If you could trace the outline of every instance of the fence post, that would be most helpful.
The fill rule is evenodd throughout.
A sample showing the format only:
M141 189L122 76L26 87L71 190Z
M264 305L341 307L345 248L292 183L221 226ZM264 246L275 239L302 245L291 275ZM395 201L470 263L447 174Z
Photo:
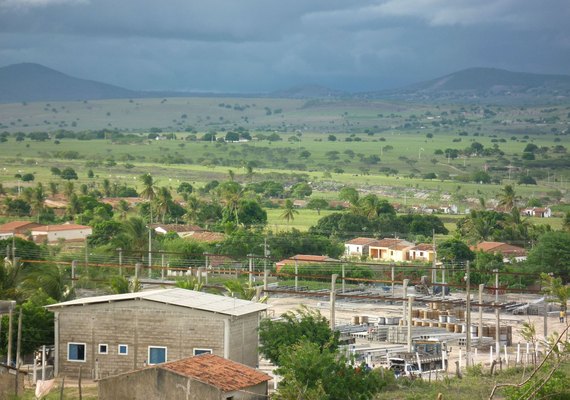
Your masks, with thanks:
M135 266L135 278L138 279L139 275L139 271L141 267L141 264L140 263L136 263Z
M78 261L77 260L73 260L71 266L71 272L72 288L75 288L76 284L76 273Z

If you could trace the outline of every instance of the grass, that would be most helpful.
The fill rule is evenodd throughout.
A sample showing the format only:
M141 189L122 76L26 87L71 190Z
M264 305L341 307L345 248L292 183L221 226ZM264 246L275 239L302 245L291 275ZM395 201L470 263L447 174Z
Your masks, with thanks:
M494 376L490 376L487 372L481 373L475 368L467 372L462 379L456 378L448 378L430 383L425 381L417 380L413 381L407 380L397 380L392 382L388 388L375 397L375 400L410 400L437 399L440 392L443 396L442 399L466 400L471 400L488 399L493 387L497 383L517 383L523 380L522 369L514 369L505 370ZM567 375L570 373L570 364L567 360L561 367L560 371ZM560 393L558 398L569 398L564 396L570 396L570 388L564 387L565 393ZM500 389L494 399L505 399L503 392ZM530 371L526 371L527 378Z
M320 210L320 216L316 210L302 209L297 210L299 213L295 215L295 218L288 224L281 216L283 213L283 209L267 209L268 220L267 227L275 232L292 230L293 228L302 231L307 231L312 226L316 224L319 219L336 211L330 210Z

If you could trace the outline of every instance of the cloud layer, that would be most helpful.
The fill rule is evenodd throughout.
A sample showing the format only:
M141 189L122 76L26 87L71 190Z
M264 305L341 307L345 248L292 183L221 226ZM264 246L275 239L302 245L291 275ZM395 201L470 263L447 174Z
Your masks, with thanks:
M0 0L0 63L37 62L76 76L99 80L136 89L247 91L269 91L305 83L317 83L346 90L371 90L420 81L472 66L489 66L521 71L570 74L570 4L565 0L388 0L381 1L301 0L211 0L207 1L167 0L163 2L141 0Z

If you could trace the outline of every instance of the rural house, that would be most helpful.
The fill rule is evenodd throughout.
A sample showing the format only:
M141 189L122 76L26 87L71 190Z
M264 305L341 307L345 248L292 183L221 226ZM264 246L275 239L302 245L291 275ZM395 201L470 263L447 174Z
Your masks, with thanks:
M432 244L426 243L422 243L413 247L408 250L408 260L411 261L432 262L435 257L435 252Z
M526 260L527 250L521 247L516 246L501 242L481 242L471 247L472 251L481 251L487 253L497 254L501 254L504 258L504 262L509 262L513 259L516 261L522 261Z
M369 244L370 244L378 240L371 238L359 237L349 241L344 244L345 248L345 256L349 257L352 256L360 256L364 255L368 256L369 252Z
M369 244L369 257L374 260L397 262L408 261L408 252L415 244L406 240L394 238L385 238Z
M245 365L210 354L200 355L137 370L101 379L98 384L99 400L163 399L238 400L259 400L267 398L270 376Z
M526 208L520 211L523 216L529 216L541 218L548 218L552 217L552 212L550 208L534 207L529 207L531 208Z
M42 225L32 222L28 221L13 221L0 225L0 239L4 239L9 238L13 236L17 236L21 237L26 235L26 234L31 232L32 229Z
M59 240L72 241L82 241L86 240L88 236L92 234L92 228L84 225L70 224L63 224L59 225L51 225L37 226L30 231L34 241L37 243L46 241L50 243L58 242Z
M154 229L156 233L161 234L165 234L171 232L178 234L179 238L197 232L202 232L204 229L196 225L171 224L151 224L150 226Z
M77 376L80 366L86 375L96 378L114 375L149 365L162 363L204 353L210 353L251 366L256 366L258 362L258 336L257 331L261 314L269 307L265 304L177 288L84 298L46 306L55 316L55 374Z

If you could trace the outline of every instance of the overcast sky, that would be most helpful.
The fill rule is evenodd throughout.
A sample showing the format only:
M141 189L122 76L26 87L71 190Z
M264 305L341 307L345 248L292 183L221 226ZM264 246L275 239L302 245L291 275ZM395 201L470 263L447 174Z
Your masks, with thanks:
M0 0L0 66L23 62L39 63L77 77L103 81L132 89L159 90L243 92L267 92L310 83L351 91L371 90L395 87L441 76L461 69L478 66L493 67L525 72L570 74L570 0L235 0Z

